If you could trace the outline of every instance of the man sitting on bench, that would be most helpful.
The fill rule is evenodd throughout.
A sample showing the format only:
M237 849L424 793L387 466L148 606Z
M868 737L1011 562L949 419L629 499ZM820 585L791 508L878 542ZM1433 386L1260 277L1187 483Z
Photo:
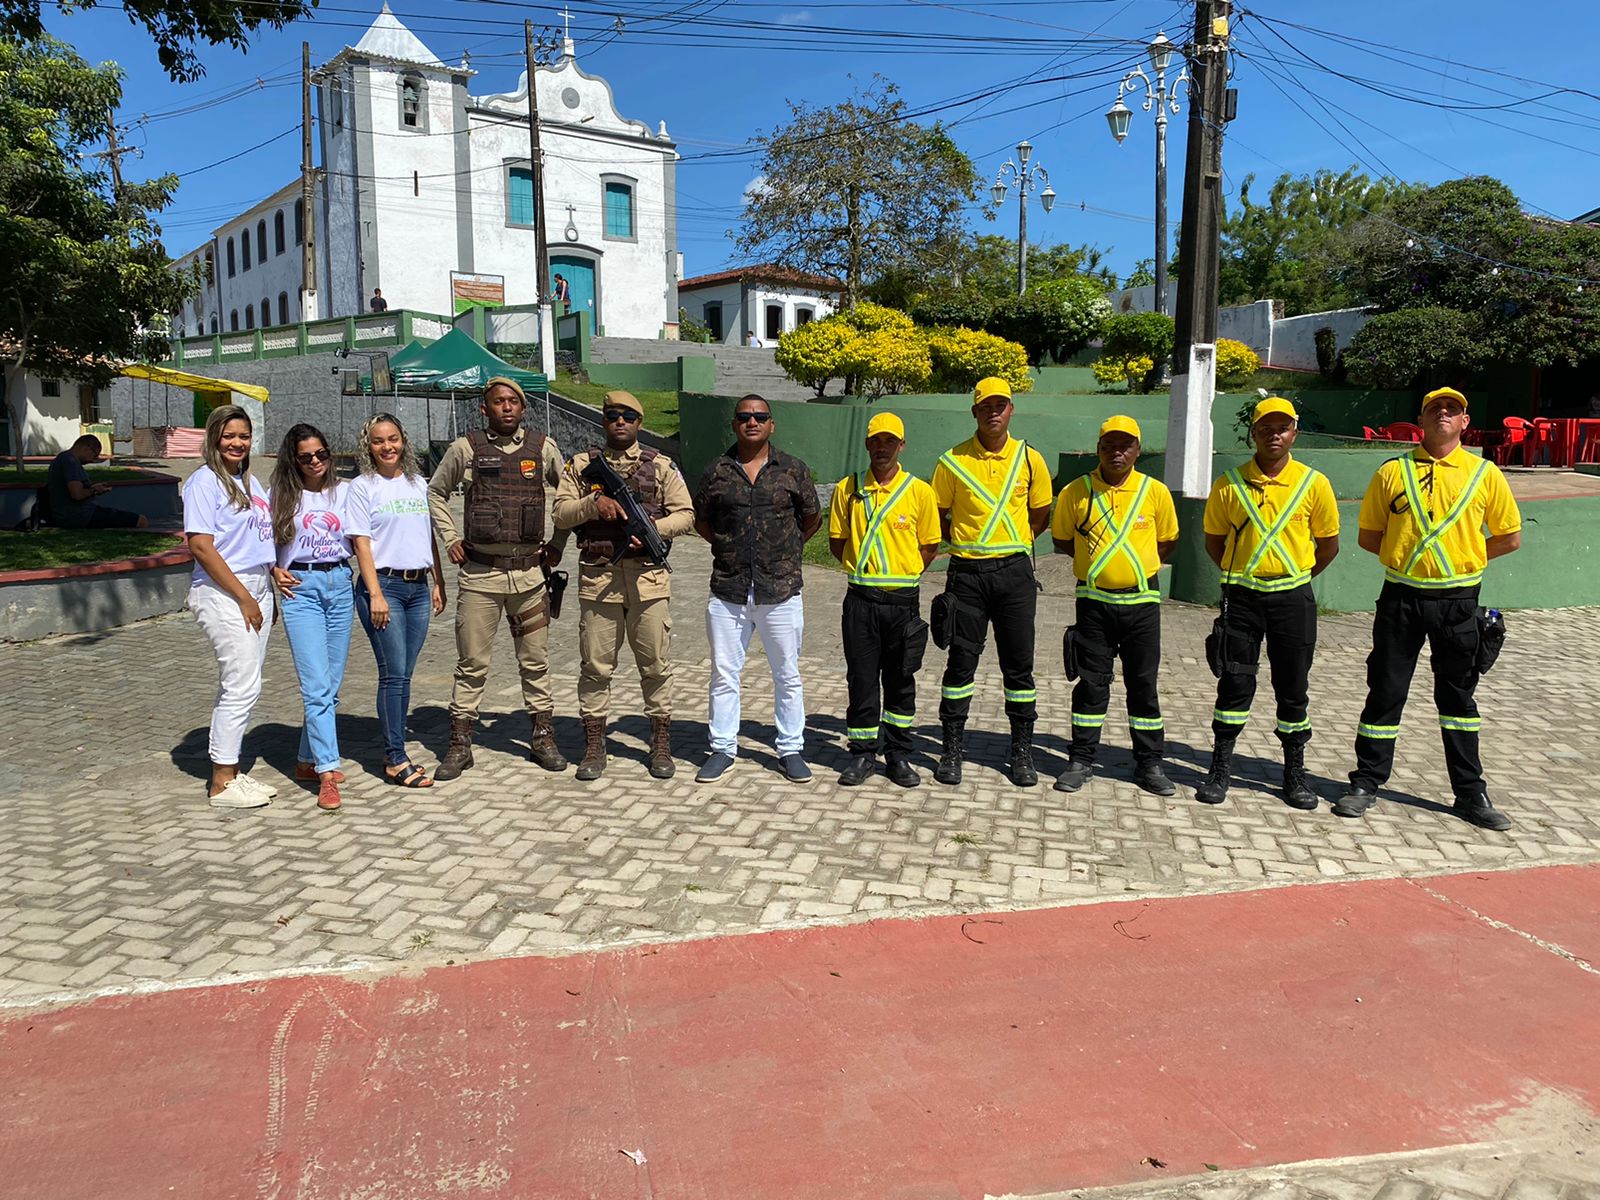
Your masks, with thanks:
M61 527L79 529L145 528L149 524L146 516L96 503L93 498L111 491L111 484L92 482L85 466L101 459L101 442L94 435L83 435L69 448L52 459L47 475L48 523Z

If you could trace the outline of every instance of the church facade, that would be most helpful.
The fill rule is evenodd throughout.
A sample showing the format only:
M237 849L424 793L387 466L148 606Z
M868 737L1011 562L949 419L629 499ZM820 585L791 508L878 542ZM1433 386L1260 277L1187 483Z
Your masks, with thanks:
M552 276L561 274L569 311L588 311L594 329L613 336L656 338L677 321L676 149L662 123L654 130L619 113L608 82L579 69L570 37L557 61L536 71L545 182L543 213L534 213L526 72L512 93L473 95L471 64L442 62L385 7L358 44L342 51L316 72L317 139L321 165L314 190L315 307L304 303L301 248L306 230L298 178L220 227L179 264L202 263L208 284L173 320L177 336L217 333L367 313L376 289L390 308L449 314L453 311L452 274L503 277L505 304L534 304L538 296L534 223L545 220Z

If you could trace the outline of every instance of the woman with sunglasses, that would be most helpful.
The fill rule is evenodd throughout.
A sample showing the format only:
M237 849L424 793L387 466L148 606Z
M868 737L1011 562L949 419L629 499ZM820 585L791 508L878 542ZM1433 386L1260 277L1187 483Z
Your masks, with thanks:
M212 807L251 808L266 805L277 790L240 772L238 766L243 735L259 693L268 637L272 626L273 594L269 569L275 560L266 492L252 480L249 468L254 426L241 407L226 405L213 409L204 426L203 466L191 475L182 488L185 530L195 565L187 605L215 651L220 679L209 733L210 783L208 793Z
M443 613L445 602L442 566L430 519L427 486L411 443L397 417L379 412L364 424L358 449L361 474L351 485L354 547L360 576L355 598L356 609L372 645L378 669L377 708L385 744L385 776L391 783L408 788L432 787L432 780L408 758L405 731L413 672L428 631L431 616Z
M318 808L333 812L342 805L338 784L343 782L334 713L348 655L353 605L350 568L349 487L338 484L325 436L313 425L298 423L286 432L273 473L269 504L278 559L272 573L281 598L281 611L300 685L304 716L297 757L296 779L318 782Z

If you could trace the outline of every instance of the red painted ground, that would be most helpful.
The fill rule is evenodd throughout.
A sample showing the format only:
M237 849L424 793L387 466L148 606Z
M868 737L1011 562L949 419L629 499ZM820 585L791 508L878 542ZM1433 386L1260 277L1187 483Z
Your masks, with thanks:
M303 979L121 999L0 1020L0 1195L46 1200L86 1197L396 1197L933 1198L1040 1192L1153 1177L1145 1155L1165 1160L1172 1175L1496 1138L1496 1122L1553 1091L1590 1110L1600 1108L1600 977L1400 880L1036 911L983 920L944 918L712 940L574 958L501 960L367 982ZM1426 881L1428 887L1579 953L1600 941L1600 868L1553 868Z

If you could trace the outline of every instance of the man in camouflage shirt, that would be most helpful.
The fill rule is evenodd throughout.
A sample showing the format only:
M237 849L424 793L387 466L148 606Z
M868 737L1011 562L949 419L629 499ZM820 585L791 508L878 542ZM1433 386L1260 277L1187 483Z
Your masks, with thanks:
M754 393L736 402L732 426L736 442L706 468L694 495L695 530L712 545L713 563L706 628L711 649L710 757L697 775L698 782L716 781L734 761L740 716L740 679L752 632L759 630L774 678L776 747L785 775L792 781L808 781L812 776L802 754L805 709L798 662L803 626L801 561L804 545L821 525L822 515L809 467L801 460L769 445L775 426L771 404Z

